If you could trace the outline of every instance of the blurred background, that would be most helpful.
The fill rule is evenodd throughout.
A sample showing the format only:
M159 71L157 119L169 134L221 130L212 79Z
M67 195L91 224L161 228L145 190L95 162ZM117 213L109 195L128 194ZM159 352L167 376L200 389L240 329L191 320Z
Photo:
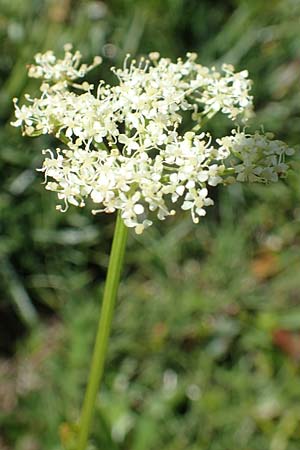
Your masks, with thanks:
M65 42L72 42L88 62L94 55L102 55L105 63L89 75L92 80L113 78L108 66L120 64L127 51L136 57L154 50L173 58L195 50L202 64L234 63L239 71L247 67L253 80L257 115L253 122L253 129L262 126L293 146L299 143L300 117L300 0L294 0L200 0L119 0L101 1L59 0L0 0L0 172L2 187L0 193L0 450L58 450L71 444L85 386L113 230L113 217L101 215L93 217L89 211L71 207L65 215L55 211L56 197L41 186L42 176L34 170L41 165L41 149L56 144L48 138L24 138L9 124L13 117L12 98L37 92L38 82L26 78L26 66L37 52L51 49L60 53ZM152 227L139 238L131 233L110 346L104 385L93 430L93 441L97 450L296 450L300 447L300 208L299 158L296 154L288 180L269 186L234 186L216 191L216 206L209 209L207 217L196 226L184 212ZM230 132L230 122L219 116L210 130L219 135Z

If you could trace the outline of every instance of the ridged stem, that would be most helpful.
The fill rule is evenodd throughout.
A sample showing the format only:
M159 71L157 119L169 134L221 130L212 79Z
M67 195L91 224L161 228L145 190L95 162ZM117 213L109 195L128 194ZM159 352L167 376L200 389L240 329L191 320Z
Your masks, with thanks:
M79 424L79 433L78 437L77 450L86 450L87 445L92 423L95 410L96 398L100 388L101 381L103 374L108 344L115 303L117 295L127 240L127 229L118 213L114 234L104 291L101 312L93 354L90 372Z

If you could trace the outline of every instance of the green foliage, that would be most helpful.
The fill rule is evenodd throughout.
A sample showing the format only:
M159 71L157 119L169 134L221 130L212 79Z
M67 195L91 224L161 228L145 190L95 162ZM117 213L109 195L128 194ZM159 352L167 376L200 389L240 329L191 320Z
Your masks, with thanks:
M0 264L1 304L0 348L4 355L0 362L1 449L32 450L60 450L58 434L67 448L76 437L76 423L86 380L112 233L113 217L92 217L89 212L71 208L65 215L55 212L55 198L40 186L41 178L35 170L40 164L40 148L54 144L43 138L29 141L19 136L18 131L8 126L12 113L11 98L36 89L35 83L27 81L25 67L36 52L50 48L59 51L65 42L71 41L88 57L97 54L105 56L104 77L111 78L108 67L121 61L127 51L140 55L154 49L174 58L189 50L197 51L204 64L227 62L235 63L239 69L248 68L254 84L258 113L256 121L290 143L297 143L299 124L299 30L300 7L298 0L278 0L270 2L239 0L225 2L117 0L105 3L92 1L0 1L0 101L1 137L0 172L3 184L0 194L1 219ZM93 441L96 449L111 450L185 450L263 450L298 450L300 442L300 391L299 387L300 331L300 259L299 255L300 213L299 157L295 156L294 170L286 181L272 186L234 187L227 192L219 189L216 205L198 227L179 216L155 227L139 238L132 236L128 246L127 263L114 325L104 389L98 402ZM222 133L228 124L220 119L217 132ZM17 335L18 341L8 342Z

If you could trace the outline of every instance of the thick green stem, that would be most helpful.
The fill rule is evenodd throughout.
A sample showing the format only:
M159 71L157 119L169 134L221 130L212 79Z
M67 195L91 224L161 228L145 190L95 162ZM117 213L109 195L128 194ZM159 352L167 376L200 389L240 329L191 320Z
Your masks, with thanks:
M101 314L99 322L95 345L92 360L89 378L84 401L79 426L79 435L78 439L77 450L86 450L89 435L94 414L96 398L100 387L101 380L103 373L108 344L108 340L110 332L115 302L117 294L127 238L127 229L118 213L113 240L103 298Z

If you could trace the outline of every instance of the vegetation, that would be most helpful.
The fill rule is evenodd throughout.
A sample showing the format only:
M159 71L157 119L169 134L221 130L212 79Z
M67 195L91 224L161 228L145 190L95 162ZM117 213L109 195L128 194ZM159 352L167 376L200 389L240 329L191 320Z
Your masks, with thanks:
M299 73L300 50L299 33L300 3L296 0L277 0L270 2L239 0L222 2L170 0L165 2L154 0L70 1L0 0L0 103L1 137L0 171L3 184L0 194L1 219L0 262L1 301L0 359L0 450L53 450L71 447L86 380L113 228L113 218L105 215L91 216L88 211L72 208L64 215L55 210L56 197L40 187L40 175L34 170L41 165L40 148L50 145L46 138L24 139L8 124L12 118L12 97L36 90L36 84L27 80L25 66L36 52L51 48L59 52L65 42L72 42L87 58L98 54L105 56L101 69L110 80L109 66L120 62L128 51L137 56L156 49L164 56L178 57L189 51L197 51L203 64L233 63L241 70L247 67L254 82L257 112L256 125L263 122L266 128L291 145L299 142L300 108ZM107 450L232 450L298 450L300 441L300 394L299 373L300 347L300 211L299 158L296 154L288 179L275 185L250 187L238 185L218 190L216 205L197 226L184 213L152 227L139 238L131 232L111 343L101 400L97 401L97 416L93 432L95 448ZM229 123L221 117L213 131L220 134L227 130ZM97 69L90 76L97 77Z

